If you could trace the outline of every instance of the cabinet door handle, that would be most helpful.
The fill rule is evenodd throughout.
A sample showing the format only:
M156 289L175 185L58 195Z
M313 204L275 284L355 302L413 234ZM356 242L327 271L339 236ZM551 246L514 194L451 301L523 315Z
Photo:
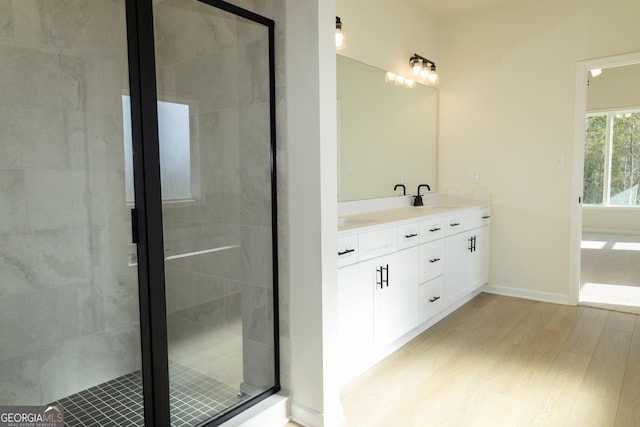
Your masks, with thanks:
M433 259L429 259L429 263L433 263L437 262L441 260L440 258L431 258Z
M412 238L418 236L418 234L412 233L413 234L405 235L405 238Z
M453 227L461 225L458 221L457 223L451 223L450 226Z
M474 253L476 251L476 247L477 237L475 234L473 237L473 249Z
M383 268L381 267L376 269L376 286L379 285L381 290L383 287ZM378 279L378 272L379 274L379 282Z
M441 230L442 229L438 227L436 228L429 229L430 232L436 232Z
M381 279L384 284L386 284L387 288L389 285L389 266L387 263L386 267L381 267ZM382 271L385 271L386 273L386 279L382 279Z
M469 237L468 240L469 244L468 249L469 252L473 252L473 237Z
M355 249L348 249L344 251L338 251L338 256L340 256L350 253L355 252Z
M486 215L481 217L483 218L481 219L488 219L492 217L490 215Z
M431 298L430 297L429 302L432 303L440 299L440 296L438 296L436 297Z

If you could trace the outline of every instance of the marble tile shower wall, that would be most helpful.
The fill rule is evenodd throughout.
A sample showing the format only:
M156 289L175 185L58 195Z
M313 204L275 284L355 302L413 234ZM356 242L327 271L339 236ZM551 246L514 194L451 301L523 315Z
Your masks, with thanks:
M0 201L0 404L43 404L139 368L139 332L136 270L128 266L128 255L131 250L128 208L125 204L121 96L128 93L126 39L123 1L54 2L42 0L0 1Z
M202 338L199 346L193 346L195 330L203 337L212 337L211 330L217 330L242 339L243 373L232 385L241 385L249 390L271 386L273 379L273 332L271 244L271 213L270 194L268 44L266 28L240 20L201 4L165 0L156 3L156 51L160 100L185 102L190 105L193 200L189 202L168 204L164 206L165 248L168 256L218 248L228 249L168 261L166 267L170 341L170 354L180 360L182 341L199 350L211 344ZM284 15L284 3L237 4L266 16ZM287 206L280 191L279 212ZM280 157L284 151L281 138L278 145ZM284 128L278 116L278 134ZM282 227L279 241L287 232ZM279 173L279 185L285 175Z

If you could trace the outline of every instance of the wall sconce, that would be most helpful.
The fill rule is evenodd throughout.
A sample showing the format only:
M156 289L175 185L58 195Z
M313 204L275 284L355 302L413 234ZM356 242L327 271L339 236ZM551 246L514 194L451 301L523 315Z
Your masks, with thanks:
M417 54L412 55L409 61L412 73L415 79L419 79L424 82L428 84L433 85L437 84L439 80L439 76L436 70L436 63L424 57Z
M342 24L340 16L336 16L335 42L336 46L336 50L341 50L345 48L346 47L346 43L344 34L342 31Z

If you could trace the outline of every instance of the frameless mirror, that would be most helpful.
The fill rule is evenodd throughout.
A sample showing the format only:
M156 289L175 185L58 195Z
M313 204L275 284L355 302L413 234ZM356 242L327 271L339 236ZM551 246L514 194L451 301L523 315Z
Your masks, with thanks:
M436 191L436 136L437 92L434 88L418 84L412 88L385 82L385 71L337 54L338 168L338 201L349 201L402 195L402 190L394 191L395 184L405 184L408 194L415 194L418 184L429 184L432 191Z

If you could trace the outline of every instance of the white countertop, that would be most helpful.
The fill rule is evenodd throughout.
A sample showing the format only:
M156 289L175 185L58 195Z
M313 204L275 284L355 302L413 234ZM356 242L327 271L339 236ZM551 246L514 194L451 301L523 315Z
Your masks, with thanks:
M490 202L485 199L459 197L439 195L437 198L425 198L423 207L405 206L394 206L387 209L383 209L364 211L338 216L338 232L358 230L381 225L387 223L414 220L418 218L431 216L435 217L449 215L453 212L477 208L490 207Z

